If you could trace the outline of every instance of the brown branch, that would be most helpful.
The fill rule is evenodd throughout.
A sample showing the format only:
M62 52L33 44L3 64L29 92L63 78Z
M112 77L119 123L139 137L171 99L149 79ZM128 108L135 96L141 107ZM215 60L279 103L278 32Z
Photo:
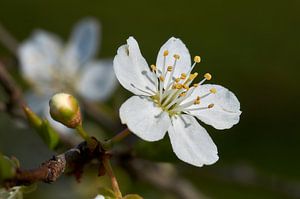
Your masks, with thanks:
M49 183L56 181L65 171L67 169L71 171L70 173L75 175L77 178L81 176L80 175L84 166L92 160L95 159L102 160L99 158L103 157L104 152L100 146L99 142L95 138L91 138L97 147L92 150L88 147L87 142L81 142L78 146L67 151L59 155L54 156L50 159L41 164L38 168L29 170L17 169L16 175L10 179L6 179L3 183L4 186L8 188L10 187L22 185L28 185L40 181L44 182Z
M0 62L0 83L4 89L7 94L9 98L7 102L4 104L6 104L5 107L6 110L11 113L15 111L16 108L18 108L20 112L21 109L19 108L22 106L23 102L22 94L21 90L17 85L11 76L7 71L3 64L3 63Z

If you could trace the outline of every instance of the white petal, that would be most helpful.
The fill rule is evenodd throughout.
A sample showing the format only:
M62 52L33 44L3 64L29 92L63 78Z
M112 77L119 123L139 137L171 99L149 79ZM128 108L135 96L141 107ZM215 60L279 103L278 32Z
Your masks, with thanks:
M117 84L117 80L114 73L113 67L112 60L101 60L103 61L92 62L87 64L82 70L82 71L79 82L78 81L77 88L78 91L85 99L90 100L104 100L108 98L115 89Z
M163 53L167 50L169 53L167 57L166 56L165 67L172 66L173 66L175 60L173 56L176 54L180 56L179 61L178 59L174 70L174 72L173 77L178 78L176 77L180 77L181 73L187 73L191 67L191 59L190 54L184 43L179 39L172 37L161 47L157 57L156 65L159 70L163 72L164 62L164 58ZM168 82L168 80L170 77L169 73L167 73L166 81L165 82L164 87L166 87Z
M124 103L123 103L120 109L120 116L122 124L127 124L129 130L144 140L149 141L155 141L159 140L163 138L167 130L171 124L170 118L166 112L162 111L162 109L156 106L149 97L134 96L130 98Z
M91 18L85 18L76 24L74 28L69 42L66 48L65 54L62 61L64 66L66 70L70 70L71 72L75 71L82 65L88 62L96 53L98 47L99 39L99 32L100 26L99 24L95 19Z
M93 199L104 199L106 198L102 195L98 195Z
M46 83L51 81L51 75L57 66L61 52L62 47L59 39L53 35L44 31L36 31L32 36L32 37L19 46L18 52L21 64L21 69L24 76L26 78L30 81L37 84Z
M157 80L154 76L150 71L148 65L146 61L141 54L138 44L134 38L130 37L127 41L127 45L123 45L118 49L117 54L114 59L114 67L115 73L118 79L122 86L133 93L137 95L145 95L149 96L153 94L157 89L155 85Z
M231 127L239 122L240 115L241 113L240 108L240 104L236 96L232 92L225 88L219 85L205 84L200 86L196 88L192 95L188 100L194 99L198 96L202 96L209 92L211 88L215 88L217 92L216 94L212 94L200 100L200 105L194 105L189 108L206 107L210 104L214 104L213 108L203 110L191 111L189 112L205 123L210 125L217 129L227 129Z
M168 130L173 150L177 157L183 161L193 165L200 167L204 165L209 165L215 163L218 159L217 148L205 129L202 127L200 125L194 117L187 115L182 115L178 117L172 117L172 125Z

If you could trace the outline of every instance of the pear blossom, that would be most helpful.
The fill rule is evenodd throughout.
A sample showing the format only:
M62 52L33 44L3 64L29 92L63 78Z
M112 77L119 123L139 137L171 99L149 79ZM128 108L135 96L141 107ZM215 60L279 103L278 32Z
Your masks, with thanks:
M199 82L195 83L193 80L198 76L198 72L192 72L195 66L202 59L198 56L194 56L194 63L191 63L191 59L189 51L181 40L173 37L168 40L160 49L157 57L156 64L149 66L140 51L138 43L133 37L129 37L127 44L120 46L114 59L114 68L117 78L123 87L136 95L131 97L120 106L120 116L122 124L127 124L129 130L142 139L148 141L156 141L161 140L168 131L173 151L179 159L187 163L197 166L209 165L215 163L218 159L218 152L216 146L205 129L198 123L197 119L217 129L227 129L238 123L241 112L240 109L240 104L236 96L227 89L219 85L209 84L203 84L212 78L211 74L205 73L203 79Z
M69 41L64 45L61 39L54 34L41 30L36 30L31 37L21 44L18 51L21 67L21 71L23 76L31 85L33 89L27 93L26 98L29 105L35 112L42 113L49 119L52 124L62 131L66 130L62 125L54 121L50 117L48 103L52 95L59 92L68 92L87 101L102 101L108 98L114 90L117 82L113 71L112 60L108 59L104 60L93 60L98 47L100 26L96 20L91 18L85 18L75 25Z

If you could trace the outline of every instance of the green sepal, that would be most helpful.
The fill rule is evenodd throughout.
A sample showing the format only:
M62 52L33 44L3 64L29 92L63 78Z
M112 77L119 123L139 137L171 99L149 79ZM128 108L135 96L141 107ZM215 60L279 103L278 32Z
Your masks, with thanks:
M8 179L14 177L16 172L16 166L14 162L7 157L3 155L0 152L0 182L6 179Z
M60 138L58 133L54 130L47 120L43 120L43 122L38 132L39 134L50 149L54 150L57 146L59 143Z
M42 139L47 146L52 150L54 150L57 146L59 142L59 134L52 128L47 120L43 120L27 107L24 107L24 111L28 120L29 123L35 130Z

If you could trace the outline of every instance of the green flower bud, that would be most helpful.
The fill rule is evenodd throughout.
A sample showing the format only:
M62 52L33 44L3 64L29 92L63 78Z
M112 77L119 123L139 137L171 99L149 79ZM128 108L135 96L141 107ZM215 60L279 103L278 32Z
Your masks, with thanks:
M79 126L82 122L80 108L77 101L72 95L64 93L59 93L54 95L51 99L49 103L50 107L50 114L53 119L61 123L70 128L75 128Z

